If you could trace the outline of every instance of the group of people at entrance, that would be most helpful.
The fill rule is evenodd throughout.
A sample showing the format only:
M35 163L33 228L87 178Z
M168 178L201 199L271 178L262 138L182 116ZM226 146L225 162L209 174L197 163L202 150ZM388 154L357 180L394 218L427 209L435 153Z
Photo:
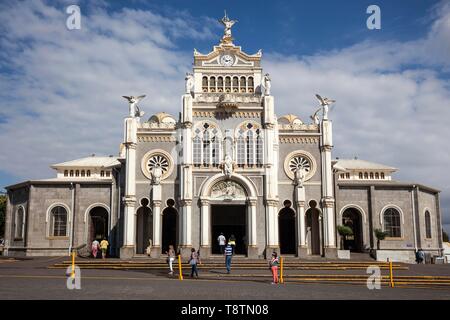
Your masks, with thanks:
M96 239L92 242L91 246L91 250L93 258L97 258L98 252L100 249L102 253L102 259L106 259L107 251L109 244L109 242L105 239L107 238L102 238L104 239L100 242Z

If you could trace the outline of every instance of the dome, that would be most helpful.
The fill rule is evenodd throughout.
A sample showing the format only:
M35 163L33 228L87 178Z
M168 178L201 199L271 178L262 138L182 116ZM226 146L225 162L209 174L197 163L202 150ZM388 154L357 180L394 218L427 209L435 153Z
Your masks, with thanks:
M157 123L161 124L162 123L170 123L175 124L176 122L176 120L169 114L164 112L160 112L150 117L149 122Z
M303 124L303 123L300 118L299 118L295 115L291 114L287 114L287 115L282 116L278 118L278 123L281 124Z

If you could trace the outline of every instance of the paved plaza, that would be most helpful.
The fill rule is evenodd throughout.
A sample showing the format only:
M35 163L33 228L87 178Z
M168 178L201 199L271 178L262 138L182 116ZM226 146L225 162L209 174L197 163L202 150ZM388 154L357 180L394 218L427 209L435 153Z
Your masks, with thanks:
M220 268L200 270L200 278L190 280L188 268L184 270L184 280L180 281L175 277L171 278L164 269L142 270L81 269L81 290L69 290L66 286L66 270L48 268L59 262L68 261L68 257L60 258L42 258L22 260L0 259L0 299L135 299L216 299L220 300L311 299L409 299L450 299L450 285L418 284L401 285L391 288L384 283L380 290L369 290L364 280L359 282L351 283L344 280L333 283L325 281L300 281L297 276L312 275L344 276L346 280L350 276L364 275L365 271L355 270L286 270L285 285L272 285L269 270L235 269L230 275L225 274L225 268ZM395 271L397 277L409 276L450 277L450 265L404 265L408 268ZM386 271L382 269L382 276L387 275Z

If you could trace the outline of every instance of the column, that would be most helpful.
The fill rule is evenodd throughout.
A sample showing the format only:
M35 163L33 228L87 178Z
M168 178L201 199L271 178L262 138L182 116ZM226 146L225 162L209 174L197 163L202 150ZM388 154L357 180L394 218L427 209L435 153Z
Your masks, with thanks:
M278 230L278 213L277 211L278 201L274 200L266 200L267 216L267 230L268 232L267 237L266 254L266 258L269 257L272 251L279 251Z
M247 241L248 242L247 253L248 257L253 258L258 258L257 239L257 198L250 198L248 201L248 221L249 221Z
M209 213L210 204L208 199L202 199L200 200L201 206L201 256L204 257L208 257L210 254L211 247L210 234L210 211Z
M124 259L130 259L135 253L135 205L136 201L135 192L135 181L136 159L137 133L137 118L127 117L124 122L124 143L126 150L125 152L126 156L126 168L125 191L125 195L123 199L124 205L124 233L123 246L120 251L120 257Z
M322 203L323 219L322 217L325 256L330 257L337 257L336 239L334 206L335 202L333 190L333 176L331 159L332 141L332 122L329 120L322 120L321 127L322 132L321 141L322 165Z
M180 242L179 246L181 253L183 257L188 258L190 254L190 249L192 246L191 236L192 228L192 219L191 215L192 209L192 200L185 199L180 201L181 207L179 229L180 227Z
M153 185L152 190L152 210L153 222L152 237L151 258L159 258L161 254L161 227L162 229L161 222L161 202L162 204L161 195L161 185Z
M297 241L298 241L297 245L298 249L297 249L299 257L303 257L307 255L306 235L305 214L305 188L302 186L296 186L296 200L297 222Z

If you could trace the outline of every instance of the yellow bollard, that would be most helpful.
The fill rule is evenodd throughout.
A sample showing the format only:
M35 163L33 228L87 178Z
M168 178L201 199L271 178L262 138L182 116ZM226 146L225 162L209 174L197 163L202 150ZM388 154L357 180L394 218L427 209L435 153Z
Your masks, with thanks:
M181 259L181 255L178 255L178 260L179 276L179 280L183 280L182 269Z
M283 259L284 261L283 257L280 257L280 276L279 283L282 284L284 283L283 274Z
M75 276L75 250L73 250L72 253L72 267L71 278L74 278Z
M392 287L396 286L394 285L393 272L393 268L392 261L389 261L389 265L390 279L390 287L394 288Z

